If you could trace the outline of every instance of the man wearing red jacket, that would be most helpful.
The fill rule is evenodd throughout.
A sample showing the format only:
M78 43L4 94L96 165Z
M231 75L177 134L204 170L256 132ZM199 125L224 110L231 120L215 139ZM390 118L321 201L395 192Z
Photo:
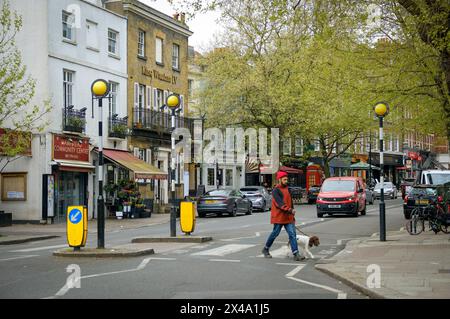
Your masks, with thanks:
M268 239L262 251L264 257L269 258L273 257L269 254L269 250L273 243L280 233L283 226L288 234L290 244L295 261L300 261L306 258L299 255L295 229L295 211L293 208L293 202L288 187L288 173L281 171L279 171L276 176L279 183L272 191L271 225L272 223L274 225L273 230Z

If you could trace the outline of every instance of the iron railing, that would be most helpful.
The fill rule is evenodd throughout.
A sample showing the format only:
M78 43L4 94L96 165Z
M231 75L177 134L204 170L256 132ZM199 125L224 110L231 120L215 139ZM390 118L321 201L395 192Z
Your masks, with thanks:
M114 117L109 117L108 122L109 120L109 129L108 136L114 138L116 138L125 139L128 133L128 130L127 117L123 118L119 118L116 116L112 116Z
M133 120L132 124L134 129L161 131L166 133L170 133L171 127L171 114L169 113L161 112L148 109L133 108ZM175 115L175 128L187 128L192 132L194 120L183 116Z
M74 109L73 105L69 106L63 107L63 131L73 132L80 133L84 133L86 124L86 108L78 110Z

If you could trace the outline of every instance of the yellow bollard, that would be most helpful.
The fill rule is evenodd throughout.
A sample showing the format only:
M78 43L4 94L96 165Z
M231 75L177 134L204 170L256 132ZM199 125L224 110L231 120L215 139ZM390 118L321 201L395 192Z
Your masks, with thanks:
M187 235L189 235L193 232L195 228L196 210L196 202L190 201L182 201L180 204L180 224L182 232L183 232Z
M81 247L85 246L87 238L87 208L84 206L69 206L67 210L67 240L70 247L74 247L76 251Z

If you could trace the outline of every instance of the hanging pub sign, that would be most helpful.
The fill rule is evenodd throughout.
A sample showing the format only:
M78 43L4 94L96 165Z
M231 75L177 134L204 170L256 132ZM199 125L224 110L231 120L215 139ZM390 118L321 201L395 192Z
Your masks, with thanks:
M74 137L56 134L53 134L53 153L52 158L55 160L65 160L78 161L89 162L89 139L87 138Z

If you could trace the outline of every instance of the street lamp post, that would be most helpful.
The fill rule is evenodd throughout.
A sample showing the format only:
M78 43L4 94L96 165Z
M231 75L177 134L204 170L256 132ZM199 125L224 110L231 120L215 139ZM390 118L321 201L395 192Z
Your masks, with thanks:
M175 94L172 94L167 97L166 105L171 111L171 164L170 169L171 191L171 199L172 203L170 221L170 237L176 237L176 220L175 199L175 169L176 165L175 160L176 162L175 145L175 138L173 134L175 127L175 113L180 104L180 100L179 96Z
M379 129L380 151L380 181L381 185L380 196L380 205L379 203L380 211L380 241L386 241L386 226L385 213L384 190L384 169L383 144L383 120L385 116L389 113L389 105L385 102L377 102L374 107L374 111L376 115L379 119Z
M92 99L98 99L99 113L99 123L98 130L99 134L99 138L98 179L98 187L97 216L98 220L97 225L98 225L97 234L98 239L97 248L102 250L105 246L105 232L104 234L105 226L104 204L103 191L103 133L103 128L102 123L103 117L102 100L109 94L110 88L108 82L102 79L97 79L92 83L91 87Z
M369 166L369 179L368 177L369 183L369 187L372 187L372 170L371 153L371 149L372 151L371 144L371 131L369 131L369 156L368 160Z

